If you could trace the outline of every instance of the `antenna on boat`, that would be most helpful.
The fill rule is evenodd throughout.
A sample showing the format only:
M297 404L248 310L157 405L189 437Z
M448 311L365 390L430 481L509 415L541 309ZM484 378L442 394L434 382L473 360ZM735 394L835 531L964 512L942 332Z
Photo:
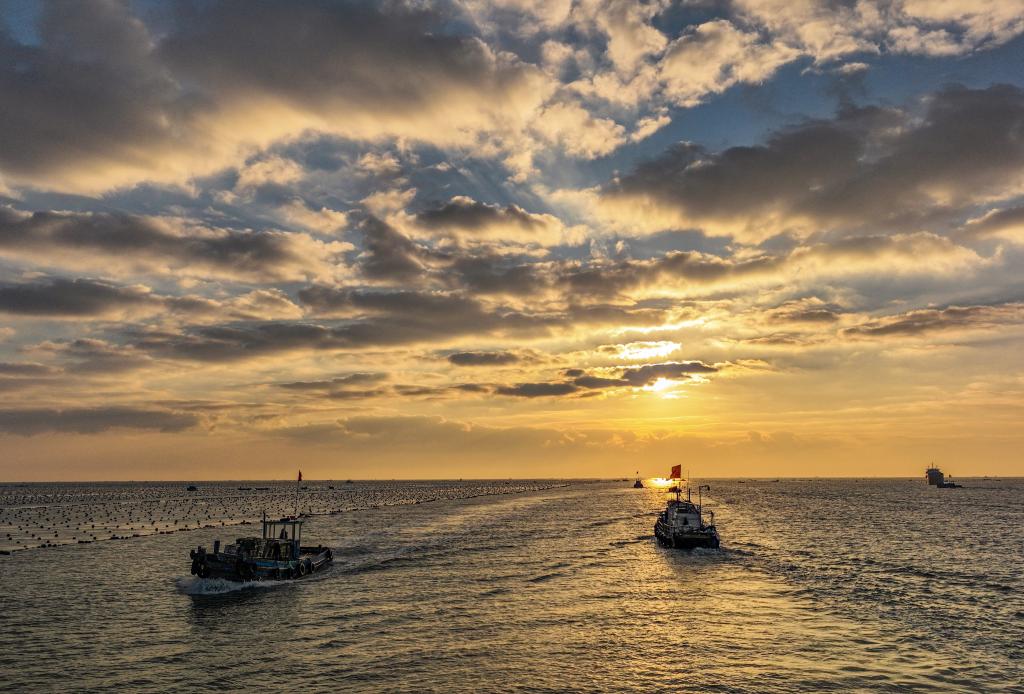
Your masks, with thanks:
M295 499L295 518L298 518L299 512L299 496L300 486L302 479L302 474L300 469L297 477Z

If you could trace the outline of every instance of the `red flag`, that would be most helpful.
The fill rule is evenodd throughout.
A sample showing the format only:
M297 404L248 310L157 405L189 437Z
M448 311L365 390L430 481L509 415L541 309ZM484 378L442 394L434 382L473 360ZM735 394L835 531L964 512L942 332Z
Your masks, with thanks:
M302 476L301 469L298 473L298 481L301 482L302 480Z
M670 479L681 479L681 465L676 465L672 467Z

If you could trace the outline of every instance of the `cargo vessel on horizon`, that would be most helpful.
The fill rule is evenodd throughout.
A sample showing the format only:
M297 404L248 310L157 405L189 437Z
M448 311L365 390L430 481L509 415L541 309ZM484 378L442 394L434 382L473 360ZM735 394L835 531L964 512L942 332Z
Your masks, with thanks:
M926 470L925 476L928 484L940 488L962 488L962 485L956 484L952 479L946 480L944 473L933 464Z

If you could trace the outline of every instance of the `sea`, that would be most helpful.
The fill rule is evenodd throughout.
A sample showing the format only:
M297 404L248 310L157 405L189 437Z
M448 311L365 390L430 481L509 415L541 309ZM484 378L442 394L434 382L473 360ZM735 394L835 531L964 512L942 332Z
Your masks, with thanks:
M1024 479L961 479L962 489L936 489L917 479L706 480L705 508L714 511L723 547L689 552L658 546L652 527L668 496L662 488L632 489L632 480L369 481L243 482L166 483L0 484L0 692L255 692L1024 692ZM334 566L301 580L244 584L190 576L189 549L259 532L258 517L295 512L307 513L304 541L334 548Z

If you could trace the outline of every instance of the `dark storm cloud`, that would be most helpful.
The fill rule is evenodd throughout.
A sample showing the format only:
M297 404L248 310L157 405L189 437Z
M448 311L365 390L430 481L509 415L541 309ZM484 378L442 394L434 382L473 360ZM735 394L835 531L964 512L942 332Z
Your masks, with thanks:
M512 225L528 232L539 229L545 225L541 218L531 214L516 205L503 206L483 203L464 197L457 197L440 207L423 211L416 215L417 222L424 228L459 231L479 231L494 225Z
M837 321L842 313L841 307L814 299L806 299L787 302L768 311L767 316L774 322L816 323L829 323Z
M728 280L735 280L761 275L768 275L780 269L786 262L785 257L767 256L740 261L695 252L682 251L669 253L653 260L621 260L563 270L559 282L573 294L583 297L610 296L639 287L666 281L683 282L693 284L708 284Z
M560 311L531 313L485 303L475 298L453 293L406 291L376 291L315 285L298 291L299 301L320 316L349 318L364 317L362 321L340 329L352 337L363 336L372 342L372 331L393 334L398 341L411 341L420 333L423 339L442 339L446 336L500 332L525 336L543 334L553 328L587 324L632 325L647 324L664 319L668 313L666 309L595 304L582 306L573 304Z
M96 280L84 279L53 279L48 282L35 284L0 285L0 311L12 314L51 317L78 317L101 316L114 311L152 305L156 298L143 289L136 287L124 287Z
M610 185L603 194L610 199L644 196L698 221L743 220L751 226L747 233L769 237L779 230L760 231L774 215L781 226L804 217L820 223L861 227L883 223L899 230L937 220L948 220L953 212L1019 184L1024 160L1024 141L1019 134L1024 126L1024 91L1009 84L977 90L953 86L927 97L920 119L907 110L844 107L835 119L810 121L773 134L764 145L735 147L715 153L689 143L678 144L660 158L641 164L630 174Z
M388 379L388 373L358 372L325 380L290 382L277 384L279 387L292 390L329 390L357 385L373 384Z
M807 308L809 309L787 312L780 319L796 322L836 322L839 318L839 314L832 310L825 308Z
M520 296L524 297L538 294L550 286L552 281L546 269L536 262L526 262L495 255L462 255L454 258L449 267L450 271L443 276L449 283L459 286L478 294Z
M214 316L223 311L225 315L250 317L248 312L198 296L172 296L153 293L149 288L141 285L121 285L102 280L83 278L74 279L52 278L44 281L18 284L0 284L0 313L25 316L86 319L107 317L114 318L138 317L148 314L159 314L198 317ZM244 294L243 300L252 297Z
M64 360L65 368L69 373L102 375L123 373L149 365L153 362L150 357L131 348L92 338L77 338L65 341L48 341L30 348L34 352L50 353Z
M507 58L498 59L482 40L466 35L442 12L394 3L322 2L293 3L232 1L177 4L162 16L174 17L152 32L127 3L81 0L73 3L43 2L32 42L22 43L0 26L0 103L19 105L0 110L0 171L52 187L107 189L149 177L179 180L196 168L210 172L225 165L251 140L285 136L318 126L372 139L387 134L419 137L428 140L493 126L495 117L540 79L536 69ZM266 118L267 108L286 110L288 118Z
M447 358L450 363L457 366L481 366L504 365L520 362L521 358L519 354L508 351L490 352L476 351L474 352L458 352L447 355Z
M686 379L695 374L705 374L718 372L719 368L696 361L689 362L669 362L657 364L651 364L623 369L621 377L635 387L639 387L651 384L662 378L671 380Z
M583 388L592 389L599 389L611 387L619 387L632 385L630 381L625 379L594 376L580 376L573 380L574 384Z
M378 291L359 289L326 287L319 284L299 290L298 297L300 302L320 315L327 316L375 315L386 315L439 320L456 319L459 314L480 317L486 313L483 304L478 300L457 294L413 291Z
M708 374L718 372L720 367L709 365L699 361L689 362L669 362L620 368L618 377L589 374L584 370L575 368L563 370L564 375L572 380L566 381L522 383L497 386L494 392L500 395L531 398L560 396L577 394L582 390L598 390L607 388L624 387L638 388L655 383L658 379L679 380L689 379L696 374Z
M374 217L364 221L361 226L366 250L359 257L359 263L362 273L369 278L396 281L407 281L417 279L424 271L424 267L418 258L424 253L417 244L387 224Z
M100 433L108 430L125 428L166 432L180 432L197 426L200 421L196 415L179 412L131 407L98 407L57 409L49 408L27 409L0 409L0 433L28 436L43 433L67 433L90 434Z
M343 341L339 340L328 326L304 323L266 323L257 325L195 327L179 332L158 331L128 332L126 336L137 350L156 356L178 359L211 362L227 362L268 355L290 350L307 349L311 350L345 346Z
M941 309L921 309L883 318L845 329L841 333L847 337L860 338L876 338L913 336L933 332L992 328L1004 325L1024 323L1024 304L1013 302L995 305L953 306Z
M531 398L557 396L572 394L579 390L578 386L571 383L552 383L541 382L537 383L521 383L513 385L503 386L498 387L495 392L501 395Z
M302 235L274 231L254 232L221 229L175 233L165 226L145 217L117 212L97 212L85 213L41 211L30 214L19 212L9 207L0 207L0 253L28 254L45 262L50 258L72 267L106 262L143 261L156 265L211 268L216 273L268 281L292 277L303 269L314 268L317 258L308 256L317 250L303 243L307 238Z
M44 3L37 28L39 44L26 45L16 42L0 22L0 102L9 105L0 110L0 169L17 174L38 175L84 161L129 161L140 156L139 147L169 145L176 140L174 125L191 109L172 77L154 63L149 51L149 36L144 26L132 17L126 3L80 1L71 3Z
M45 376L59 373L59 370L47 365L33 362L0 362L0 376Z
M507 335L526 336L547 334L549 330L564 323L566 317L555 315L533 315L497 307L489 307L474 299L456 295L398 291L387 292L339 289L316 286L299 291L299 300L323 316L345 316L346 320L339 324L279 322L214 326L193 326L180 332L145 331L125 336L139 349L160 356L203 361L230 361L294 350L350 349L423 343L440 342L467 335Z
M181 11L178 30L161 42L158 53L174 71L224 92L261 93L282 97L294 105L322 110L343 103L356 113L368 108L410 110L430 104L439 96L435 90L448 85L470 88L477 86L494 88L517 77L517 71L498 73L484 45L474 39L435 29L445 18L431 10L394 3L363 4L358 2L252 3L241 0L224 0Z

